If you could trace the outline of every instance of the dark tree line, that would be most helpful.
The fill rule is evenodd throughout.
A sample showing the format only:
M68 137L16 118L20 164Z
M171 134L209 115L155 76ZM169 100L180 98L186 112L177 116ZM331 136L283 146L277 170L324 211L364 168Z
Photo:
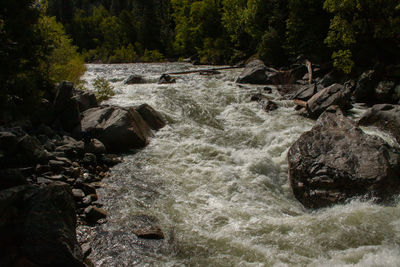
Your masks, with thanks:
M76 44L88 60L97 60L109 62L152 61L162 60L164 57L171 58L195 56L205 63L230 63L256 54L266 62L276 65L288 64L300 55L315 61L332 61L337 68L349 74L356 66L367 66L379 63L394 63L399 58L400 20L400 4L395 0L352 0L348 1L330 0L142 0L49 0L48 14L55 17L63 23Z
M167 58L175 59L195 56L200 62L216 64L237 62L255 55L269 64L280 66L288 65L300 57L309 59L314 62L329 62L340 71L350 73L365 69L400 63L400 3L395 0L189 0L0 0L0 85L0 109L6 109L9 103L21 103L21 107L34 106L51 88L54 83L65 79L77 82L84 71L83 61L118 62L161 61Z

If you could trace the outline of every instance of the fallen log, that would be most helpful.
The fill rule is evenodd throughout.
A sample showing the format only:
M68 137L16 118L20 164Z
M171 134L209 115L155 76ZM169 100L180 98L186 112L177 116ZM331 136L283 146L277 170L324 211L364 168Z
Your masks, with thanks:
M305 101L297 99L295 99L293 100L296 105L301 106L307 109L308 109L308 103Z
M193 70L178 72L165 73L163 74L170 75L179 75L195 73L204 72L212 72L221 70L234 69L239 68L243 68L239 66L230 66L228 67L220 67L218 68L202 69Z

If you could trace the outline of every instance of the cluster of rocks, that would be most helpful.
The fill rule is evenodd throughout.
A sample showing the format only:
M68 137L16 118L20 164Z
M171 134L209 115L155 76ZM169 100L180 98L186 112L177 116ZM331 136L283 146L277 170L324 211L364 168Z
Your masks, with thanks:
M398 146L391 146L380 137L365 134L358 126L374 126L387 133L400 143L400 66L391 66L379 71L371 70L365 72L355 79L351 79L321 66L298 65L288 70L278 70L266 67L261 60L252 60L237 80L238 83L245 83L271 85L264 88L270 93L271 87L275 88L284 99L293 100L300 114L317 120L316 124L310 131L303 133L297 141L293 144L288 153L289 171L289 179L294 195L306 208L319 208L338 203L343 203L355 197L380 202L391 202L394 196L400 192L400 151ZM371 106L361 117L358 121L354 121L344 115L346 110L351 109L354 103L364 103ZM264 94L257 94L252 97L251 101L258 101L266 111L277 109L277 105Z
M0 266L83 266L91 263L85 262L85 255L77 241L75 227L79 224L93 225L102 222L107 215L98 202L96 189L101 186L101 180L106 176L110 167L120 162L121 158L111 153L120 153L145 147L154 131L165 126L165 122L155 110L146 104L137 107L125 108L113 106L99 106L94 95L86 92L76 91L71 83L64 82L59 85L52 101L42 101L41 120L36 119L13 122L0 126L0 246L3 252L0 257Z

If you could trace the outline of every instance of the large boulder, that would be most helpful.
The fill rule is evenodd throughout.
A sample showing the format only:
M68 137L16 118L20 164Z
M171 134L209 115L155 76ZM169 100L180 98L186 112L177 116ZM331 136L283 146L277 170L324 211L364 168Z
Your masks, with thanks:
M80 115L79 106L77 100L73 98L73 83L64 81L60 83L57 89L57 92L54 103L54 111L58 122L61 126L63 130L74 134L79 135L81 131Z
M137 149L142 148L148 144L148 137L153 136L150 128L137 111L133 108L125 108L114 106L107 106L90 109L83 113L82 126L83 131L91 132L93 138L97 138L99 140L105 145L108 152L126 152L132 149Z
M30 185L13 187L6 190L0 191L0 249L2 252L0 255L0 266L83 266L83 256L82 251L76 239L76 217L73 197L69 186L65 184L55 183L40 189Z
M383 77L382 79L382 74L378 74L375 70L370 70L363 73L358 79L357 84L353 93L354 98L356 102L363 102L369 104L389 103L394 104L399 102L400 98L400 88L395 78L393 79L389 74L387 78Z
M375 95L376 103L393 103L393 104L398 102L400 98L399 97L398 92L396 92L396 85L394 81L380 81L377 85L374 90Z
M328 108L334 105L338 106L342 109L346 110L351 108L350 99L351 101L351 91L349 87L338 84L335 84L323 89L311 97L307 102L307 115L312 118L317 118L321 114Z
M374 70L370 70L363 73L362 74L359 78L355 89L353 93L356 102L362 102L369 103L373 102L374 94L374 90L375 86L379 83L378 78L376 73Z
M373 200L378 202L388 200L400 191L400 152L396 149L391 147L380 138L363 133L361 129L356 126L355 122L347 118L339 111L333 112L329 110L322 114L315 125L310 131L303 133L299 139L292 145L288 152L289 174L290 183L295 197L307 208L319 208L338 203L344 203L348 198L359 197Z
M164 127L166 124L161 115L155 110L150 106L147 104L143 104L136 108L136 110L146 122L150 127L150 128L154 130L158 130Z
M96 107L98 107L98 103L95 94L91 92L79 90L76 90L75 89L73 98L77 101L79 109L79 110L81 113L88 109Z
M18 145L17 152L20 166L33 164L34 163L40 163L44 162L48 159L48 155L46 151L39 141L35 136L31 136L27 134L26 134L18 140Z
M359 125L368 126L374 126L379 128L384 131L388 132L394 136L400 145L400 106L398 105L382 104L378 104L367 110L361 117L358 121Z
M312 96L318 92L318 88L316 84L306 84L304 85L293 84L289 85L284 85L278 86L278 93L287 99L291 100L293 99L297 99L305 101L309 100Z
M261 60L255 59L253 60L247 64L244 70L237 79L236 82L238 83L259 84L272 84L272 77L276 75L278 71L267 68Z

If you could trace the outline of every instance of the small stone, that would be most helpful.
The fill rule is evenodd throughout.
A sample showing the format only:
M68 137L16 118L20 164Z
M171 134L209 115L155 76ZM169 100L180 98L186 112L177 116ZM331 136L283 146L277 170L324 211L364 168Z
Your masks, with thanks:
M36 168L36 172L40 174L42 174L50 171L50 167L49 165L45 165L37 164Z
M82 200L82 203L86 205L88 205L92 203L93 202L92 197L91 195L89 195L85 196Z
M94 186L84 183L83 182L81 189L82 187L82 189L85 193L86 194L96 194L96 190Z
M85 258L89 256L92 251L92 249L89 243L83 243L85 244L81 244L83 245L81 246L84 257Z
M91 197L92 201L97 201L98 199L98 198L97 194L90 194L89 196Z
M99 220L107 217L107 213L103 209L92 206L90 206L86 208L84 212L86 216L86 221L90 224L95 224Z
M49 184L53 182L53 181L50 180L43 177L38 177L37 179L37 183L40 184Z
M53 175L49 177L48 178L55 181L66 181L66 177L62 175Z
M72 189L72 194L73 192L74 199L79 200L85 197L85 195L83 191L84 190L78 189Z
M106 153L106 148L102 142L96 139L92 139L89 143L85 144L84 149L86 153L91 153L97 155L103 154Z
M72 164L71 160L67 159L69 158L63 157L56 157L56 160L59 161L63 162L67 165L71 165Z
M87 166L91 166L89 165L96 166L97 164L97 159L95 154L89 153L85 153L84 157L82 161L83 164Z

